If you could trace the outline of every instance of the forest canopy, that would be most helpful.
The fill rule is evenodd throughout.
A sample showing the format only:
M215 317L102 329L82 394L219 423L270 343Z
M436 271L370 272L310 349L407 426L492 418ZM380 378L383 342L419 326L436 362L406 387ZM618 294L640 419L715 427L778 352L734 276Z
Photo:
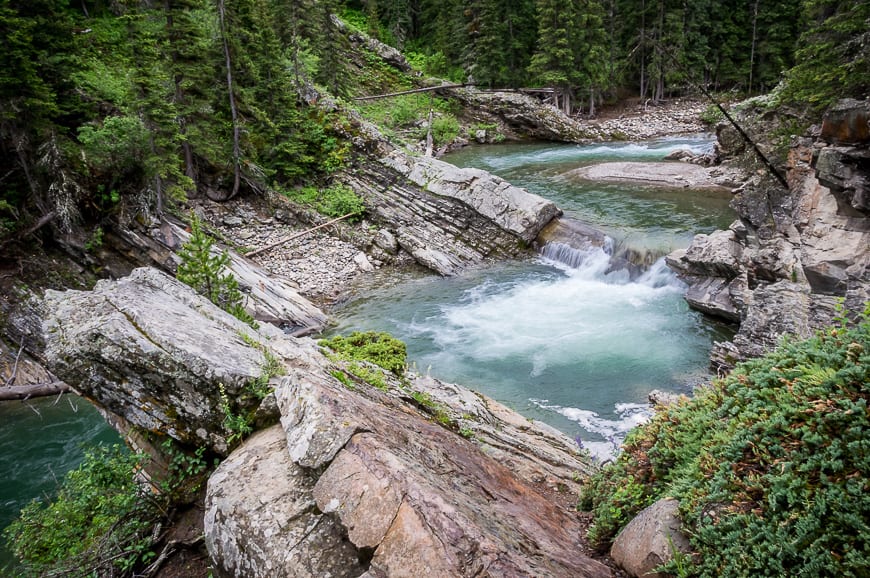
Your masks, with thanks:
M338 110L311 105L320 93L342 98L356 94L366 74L353 74L348 66L377 66L370 56L351 55L346 31L357 28L403 50L423 73L489 87L554 87L565 112L592 112L597 104L631 97L654 101L692 93L699 87L743 95L777 89L781 103L795 102L815 113L840 96L865 96L869 86L870 8L867 3L835 0L567 0L346 0L168 0L158 3L135 0L0 0L0 236L2 244L49 224L57 233L81 222L93 223L118 214L153 214L193 193L224 201L246 190L287 190L327 179L348 162L347 121ZM410 75L401 82L409 86L418 81Z

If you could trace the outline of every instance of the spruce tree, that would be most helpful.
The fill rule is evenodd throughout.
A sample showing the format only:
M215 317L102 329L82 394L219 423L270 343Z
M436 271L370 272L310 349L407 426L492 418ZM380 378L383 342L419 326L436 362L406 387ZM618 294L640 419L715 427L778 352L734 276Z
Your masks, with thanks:
M176 272L177 278L221 308L246 323L256 326L254 320L243 308L243 298L236 279L226 268L230 261L226 251L218 253L212 250L213 242L203 229L201 221L191 212L190 226L191 230L191 237L178 252L181 261Z
M598 0L572 0L566 3L553 0L537 0L538 28L537 48L531 60L529 71L534 81L543 86L550 86L556 89L557 104L567 115L573 111L575 92L578 88L593 91L603 85L606 67L606 35L604 29L603 10Z

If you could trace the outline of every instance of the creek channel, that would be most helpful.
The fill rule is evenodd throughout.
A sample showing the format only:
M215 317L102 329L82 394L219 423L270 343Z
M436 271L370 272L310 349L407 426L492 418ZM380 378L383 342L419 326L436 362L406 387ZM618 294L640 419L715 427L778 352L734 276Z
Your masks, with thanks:
M685 394L708 378L708 355L713 341L729 338L728 329L688 309L682 297L685 288L663 263L663 254L688 245L694 235L727 227L734 218L728 191L656 188L577 181L566 173L583 165L609 161L658 161L674 150L688 148L698 153L713 147L709 135L625 144L577 145L530 144L469 147L443 158L460 167L479 167L555 202L566 214L604 231L610 237L604 249L545 245L541 255L528 260L503 262L469 271L457 277L410 276L399 281L373 283L332 313L338 322L332 333L366 330L388 331L407 343L411 369L485 393L530 418L539 419L567 433L602 460L611 457L628 431L652 415L647 396L652 389ZM650 263L641 274L610 270L610 252L627 247Z
M599 457L610 457L627 431L651 415L646 395L653 389L684 393L707 378L707 356L713 340L726 338L728 330L689 310L682 299L683 287L658 259L643 275L630 279L624 272L608 272L609 255L599 249L566 251L521 261L509 261L474 269L452 279L409 273L398 282L392 276L387 284L372 276L370 287L332 313L338 322L332 333L359 330L387 330L407 343L412 369L483 392L531 418L542 420L566 432ZM660 160L674 149L687 148L700 153L713 145L709 136L632 143L584 146L541 144L476 146L455 152L444 159L457 165L482 168L554 201L569 216L599 228L611 237L613 247L631 247L639 254L657 256L688 244L693 235L727 227L733 218L727 193L682 189L644 188L621 184L598 184L571 180L564 173L581 166L604 161ZM73 396L0 404L0 530L33 498L53 496L59 480L83 459L83 446L120 442L120 438L90 404ZM0 570L12 560L0 536Z

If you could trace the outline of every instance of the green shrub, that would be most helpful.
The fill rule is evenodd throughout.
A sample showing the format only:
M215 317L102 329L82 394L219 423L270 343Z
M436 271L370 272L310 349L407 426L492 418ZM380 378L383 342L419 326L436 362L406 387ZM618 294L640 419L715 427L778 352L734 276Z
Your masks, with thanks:
M444 145L452 141L460 133L460 128L458 120L453 115L442 115L434 118L432 122L432 131L434 140L437 145Z
M168 440L163 447L170 459L167 476L162 480L151 480L151 485L143 485L135 479L148 460L143 454L130 454L123 446L99 447L87 451L83 463L76 469L69 472L60 485L57 496L48 504L36 499L23 508L19 517L4 531L13 552L20 562L19 572L25 576L129 576L153 559L157 525L165 522L172 504L189 503L202 486L208 468L201 449L191 455L177 451Z
M729 376L699 391L695 398L667 408L627 437L621 456L593 477L581 500L581 506L595 512L590 537L604 546L637 511L664 496L676 496L692 546L697 553L688 569L690 576L867 576L870 571L870 429L870 305L856 327L840 325L804 341L784 341L772 354L739 365Z
M337 336L327 339L321 340L319 344L332 350L341 359L356 361L368 361L400 377L405 374L407 354L405 344L401 341L384 332L354 332L348 336Z
M297 202L310 206L320 213L330 217L338 217L353 213L360 216L365 210L362 200L350 187L340 184L325 188L319 188L311 186L303 187L289 191L285 191L285 196Z
M709 105L699 116L700 120L705 124L709 126L714 126L725 119L724 115L720 109L715 105Z

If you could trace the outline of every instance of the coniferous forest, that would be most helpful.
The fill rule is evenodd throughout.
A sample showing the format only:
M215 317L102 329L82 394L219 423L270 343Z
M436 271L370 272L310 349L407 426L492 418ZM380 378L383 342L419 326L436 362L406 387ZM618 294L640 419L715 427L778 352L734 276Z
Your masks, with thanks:
M342 21L402 50L422 74L489 87L553 87L565 112L589 114L598 106L631 97L653 102L706 89L745 95L769 91L788 78L780 98L817 110L838 96L859 95L868 87L867 3L841 0L576 0L557 2L550 0L370 0L363 2L328 0L169 0L159 3L136 0L1 0L0 5L0 166L0 233L5 239L46 226L63 229L80 219L93 222L115 210L121 197L132 211L159 212L172 201L198 192L218 201L265 187L279 190L329 174L346 163L349 147L340 137L341 116L310 105L320 90L342 98L363 92L349 66Z
M363 118L381 126L376 138L400 138L424 126L441 146L460 132L431 115L435 108L456 126L460 99L427 94L428 105L416 108L401 98L362 103L356 97L441 87L442 80L484 89L547 88L553 105L582 121L624 102L650 105L709 94L730 102L761 94L756 110L784 124L787 136L803 134L838 99L870 96L870 2L864 0L233 0L0 0L0 261L9 261L0 306L19 273L57 248L95 276L105 273L95 251L104 230L159 229L161 216L186 212L197 198L221 202L244 196L284 194L303 207L338 219L366 211L361 199L341 177L364 165ZM676 555L667 569L682 576L869 575L867 395L870 307L850 326L845 318L805 343L785 342L775 354L744 365L690 402L678 402L630 437L620 458L592 478L582 502L592 513L589 542L603 548L640 509L664 496L679 496L698 557ZM153 518L169 519L169 500L183 500L210 470L202 447L195 454L172 456L172 475L160 491L167 498L136 511L144 494L130 480L142 467L140 457L102 451L90 455L52 510L34 502L7 535L19 544L22 561L37 568L69 563L77 572L82 566L69 544L97 554L76 530L94 526L114 549L117 536L126 532L125 552L94 561L112 570L93 575L130 575L156 557ZM193 241L180 250L179 279L198 285L243 320L238 283L222 272L229 258L213 254L194 211L190 212ZM252 430L220 384L222 427L240 438ZM258 401L279 363L262 345L264 375L248 383ZM380 342L356 362L389 348L402 350L387 371L407 368L403 344L368 333ZM442 423L451 419L427 393L404 394ZM777 235L773 203L792 199L758 188ZM351 392L360 374L330 371ZM769 250L770 255L787 246L789 258L800 250L791 238ZM369 36L402 53L389 61ZM806 303L810 283L787 289ZM474 436L457 422L450 425L463 439ZM753 261L751 279L765 284ZM797 266L789 271L792 285L798 286ZM241 332L237 337L253 348L254 340ZM359 557L371 559L373 549L366 545ZM375 232L375 220L358 226ZM541 105L547 116L564 117ZM393 253L401 247L391 233Z

